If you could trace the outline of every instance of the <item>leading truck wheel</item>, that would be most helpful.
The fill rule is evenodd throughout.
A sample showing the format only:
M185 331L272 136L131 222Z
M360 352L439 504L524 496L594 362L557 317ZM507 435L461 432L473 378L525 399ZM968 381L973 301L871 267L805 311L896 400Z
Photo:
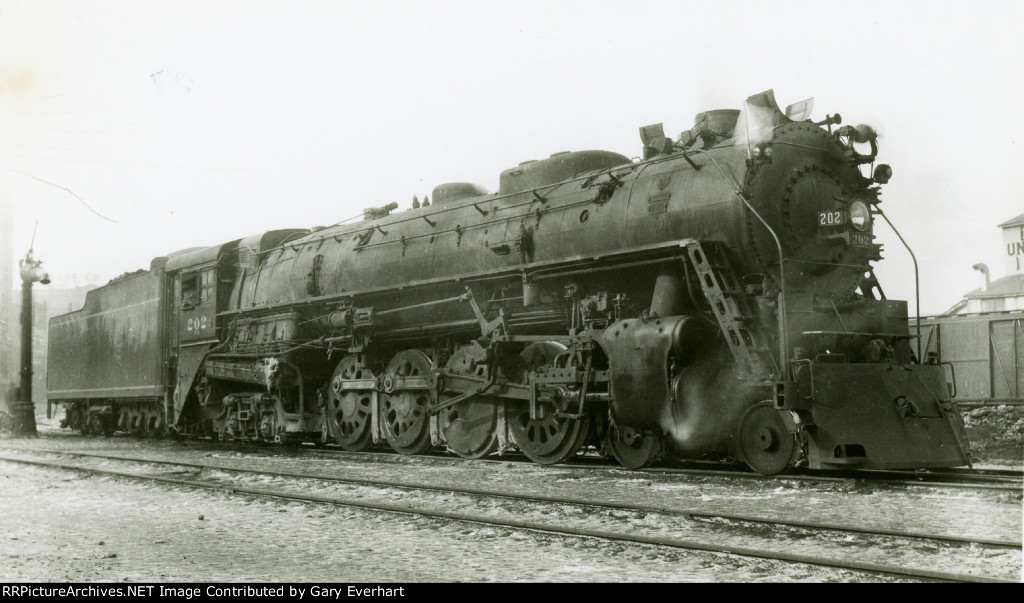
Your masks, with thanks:
M664 443L661 436L654 434L648 434L628 426L618 426L613 422L604 437L604 444L614 457L623 467L631 469L638 469L648 466L661 458L664 450Z
M795 460L798 448L795 436L789 432L778 413L769 402L762 402L749 408L740 419L734 438L734 453L757 473L764 475L774 475L782 473L789 469Z

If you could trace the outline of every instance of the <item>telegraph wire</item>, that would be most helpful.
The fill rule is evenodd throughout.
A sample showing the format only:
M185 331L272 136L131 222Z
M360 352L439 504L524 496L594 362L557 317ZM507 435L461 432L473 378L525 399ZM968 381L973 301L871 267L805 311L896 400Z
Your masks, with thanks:
M205 165L170 165L127 163L120 161L105 159L93 159L60 157L45 155L17 153L4 152L0 151L0 156L15 157L19 159L33 159L74 163L98 164L116 166L133 169L179 170L206 170L230 172L235 171L265 171L270 168L261 165L245 166ZM51 147L55 150L63 150L56 147Z
M73 191L70 189L61 185L53 183L28 173L1 166L0 169L2 169L28 177L48 185L62 190L79 200L80 203L90 211L101 218L116 224L118 222L100 213L94 209L83 199Z

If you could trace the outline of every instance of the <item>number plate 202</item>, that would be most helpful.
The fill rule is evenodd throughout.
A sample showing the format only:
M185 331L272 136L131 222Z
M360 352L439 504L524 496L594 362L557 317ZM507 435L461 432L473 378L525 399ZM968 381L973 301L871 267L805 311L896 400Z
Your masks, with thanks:
M840 226L845 224L845 218L843 210L832 210L828 211L818 212L818 223L819 227L823 227Z

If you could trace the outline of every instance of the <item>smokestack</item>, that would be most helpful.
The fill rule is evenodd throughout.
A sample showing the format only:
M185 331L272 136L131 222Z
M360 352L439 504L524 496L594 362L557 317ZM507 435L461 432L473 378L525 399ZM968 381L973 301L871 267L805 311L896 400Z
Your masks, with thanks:
M989 269L986 264L983 263L973 264L972 268L980 272L984 275L985 279L982 291L987 292L990 286L990 273Z

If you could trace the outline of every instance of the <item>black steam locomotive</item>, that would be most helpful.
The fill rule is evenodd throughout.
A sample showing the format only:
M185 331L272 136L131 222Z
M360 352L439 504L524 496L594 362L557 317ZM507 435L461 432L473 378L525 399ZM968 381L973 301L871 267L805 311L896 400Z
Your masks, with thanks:
M643 160L603 151L561 153L503 171L497 194L467 182L443 184L411 209L394 213L395 204L367 211L359 223L307 230L278 230L154 259L149 270L124 276L88 294L84 308L50 321L48 399L67 406L66 424L88 433L176 433L245 440L327 442L355 452L381 443L410 456L440 446L469 459L516 449L538 463L559 463L590 445L629 467L640 467L667 453L689 457L734 456L762 474L775 474L801 462L813 468L954 466L969 464L969 452L943 367L934 356L923 363L912 351L906 302L885 299L870 264L882 257L872 232L889 166L873 166L878 147L871 128L842 126L837 115L816 124L808 120L809 101L780 110L771 91L747 99L743 109L701 112L694 127L674 141L658 125L642 128Z

